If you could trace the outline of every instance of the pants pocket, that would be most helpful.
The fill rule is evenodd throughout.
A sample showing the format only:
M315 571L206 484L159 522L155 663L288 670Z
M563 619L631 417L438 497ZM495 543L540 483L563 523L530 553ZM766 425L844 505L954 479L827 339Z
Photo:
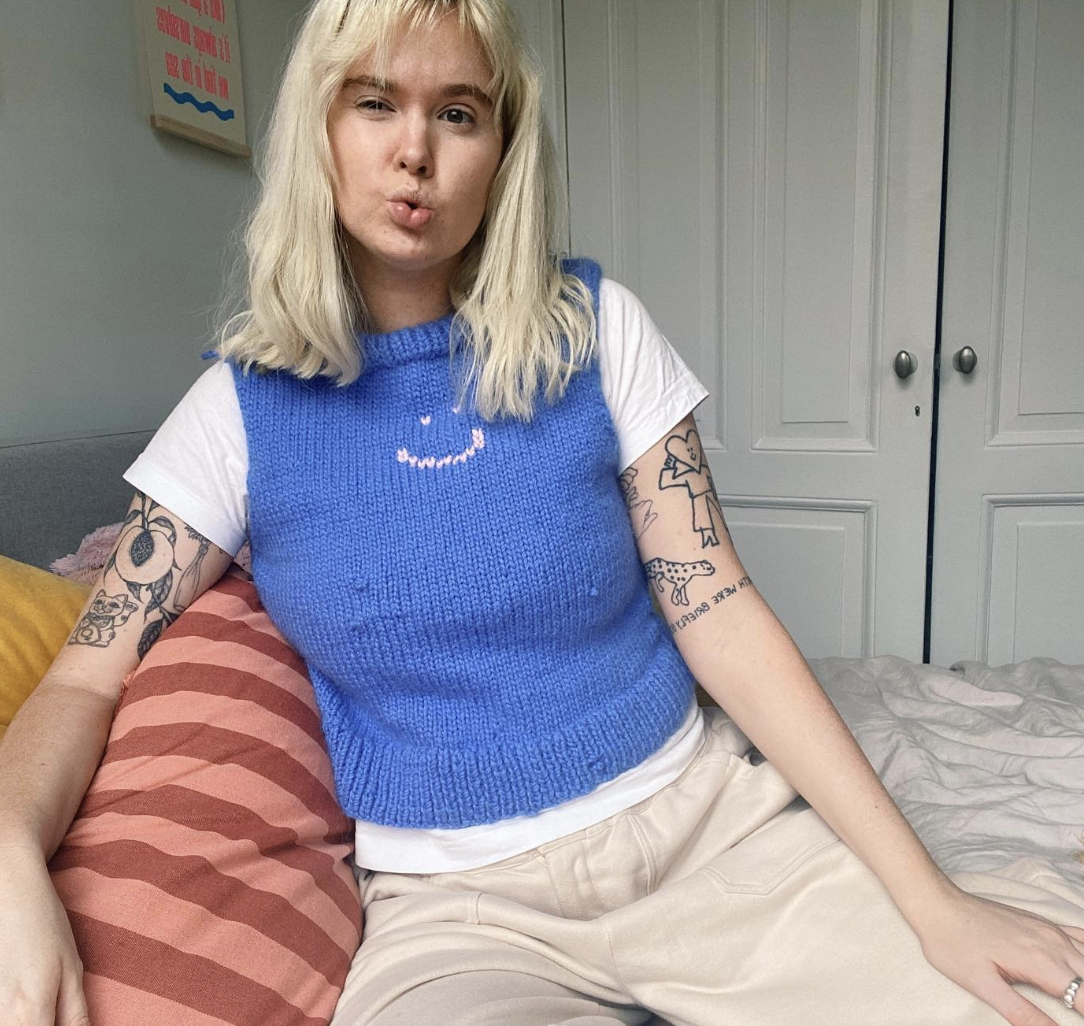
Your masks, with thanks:
M814 856L842 840L803 799L798 799L738 843L716 857L703 868L729 894L768 895Z

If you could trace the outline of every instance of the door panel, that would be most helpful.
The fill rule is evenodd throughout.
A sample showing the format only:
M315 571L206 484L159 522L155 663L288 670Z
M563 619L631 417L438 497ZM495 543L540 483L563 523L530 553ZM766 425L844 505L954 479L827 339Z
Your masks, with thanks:
M606 275L630 287L645 303L651 315L707 384L729 375L726 333L720 317L726 298L719 222L725 159L720 40L722 5L683 0L662 5L648 0L577 0L564 6L570 201L573 251L599 259ZM726 447L725 393L712 387L712 396L698 411L705 450L723 451Z
M803 505L793 498L782 499L773 507L770 499L727 496L728 523L747 567L756 567L758 587L768 596L774 611L788 628L802 652L809 654L817 651L848 652L861 651L864 638L871 633L873 566L873 503L865 502L840 503L833 509L821 498Z
M986 496L985 534L989 553L989 588L980 604L982 619L988 624L986 661L994 665L1016 662L1039 654L1069 663L1082 663L1081 635L1084 630L1081 601L1082 582L1084 578L1084 504L1059 503L1056 496L1035 495L1023 502L1020 497Z
M568 149L574 251L598 257L607 274L632 288L713 395L697 415L737 549L752 575L808 656L898 654L918 660L922 651L930 427L947 30L947 0L667 0L577 0L564 6ZM893 356L903 348L918 356L918 372L901 381L892 370Z
M956 0L947 200L943 330L932 600L931 661L944 664L966 657L998 664L1044 655L1084 664L1084 362L1079 359L1084 311L1084 159L1084 4L1071 0ZM967 376L952 366L952 353L966 345L977 353L977 367Z
M543 74L543 106L547 123L552 134L559 173L563 175L567 169L566 140L564 109L564 44L561 8L563 0L507 0L517 18L526 42L536 55Z

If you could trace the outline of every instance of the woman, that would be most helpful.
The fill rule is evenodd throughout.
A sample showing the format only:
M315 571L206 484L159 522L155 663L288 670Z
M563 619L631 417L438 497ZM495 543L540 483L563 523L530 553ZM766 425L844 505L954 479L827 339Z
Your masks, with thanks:
M1054 1023L1009 983L1022 980L1069 1004L1084 968L1084 931L965 894L936 869L733 553L691 412L704 394L631 295L587 262L554 265L553 175L539 109L539 89L501 0L316 0L288 65L272 124L263 195L248 232L250 310L226 326L219 355L126 476L139 490L114 557L72 638L9 730L0 754L5 807L0 816L0 1000L10 1024L79 1023L85 1012L72 936L45 869L99 760L121 681L181 609L220 576L247 535L255 579L271 617L307 658L342 804L356 820L366 930L334 1026L403 1023L645 1023L651 1011L679 1023L984 1023ZM124 595L170 556L183 570L141 603ZM726 708L701 715L692 696L694 677ZM644 577L655 589L666 623L652 612Z

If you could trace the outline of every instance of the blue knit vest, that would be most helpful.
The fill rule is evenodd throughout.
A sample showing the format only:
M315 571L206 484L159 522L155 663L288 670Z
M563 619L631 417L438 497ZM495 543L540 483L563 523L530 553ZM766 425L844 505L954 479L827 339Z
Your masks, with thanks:
M341 805L354 818L400 827L457 828L533 813L582 795L647 758L675 731L690 703L694 683L664 624L654 612L618 480L616 435L600 386L598 359L573 376L563 397L550 406L539 393L530 423L507 417L487 423L470 408L455 410L449 317L392 333L362 337L367 367L355 383L339 388L324 378L303 381L285 372L234 374L247 437L250 536L255 582L271 618L306 661L315 691ZM589 261L564 265L589 285L597 310L600 269Z

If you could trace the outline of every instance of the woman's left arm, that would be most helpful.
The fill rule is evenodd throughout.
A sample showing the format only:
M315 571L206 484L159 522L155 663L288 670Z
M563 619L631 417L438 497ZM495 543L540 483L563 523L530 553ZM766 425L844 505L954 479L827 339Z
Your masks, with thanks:
M1084 974L1084 929L1056 927L1038 916L962 892L937 866L895 804L790 637L756 589L733 549L691 413L620 477L643 564L677 646L694 677L756 745L758 749L879 878L918 936L927 959L945 974L987 1002L1015 1026L1057 1026L1008 984L1025 981L1059 997L1072 976Z

